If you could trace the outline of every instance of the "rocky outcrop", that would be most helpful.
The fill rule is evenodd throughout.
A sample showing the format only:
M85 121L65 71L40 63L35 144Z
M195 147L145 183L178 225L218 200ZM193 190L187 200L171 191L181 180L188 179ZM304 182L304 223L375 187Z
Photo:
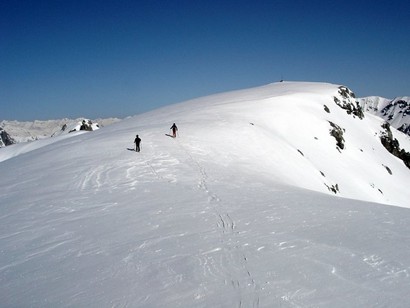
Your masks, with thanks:
M381 132L380 140L383 145L390 153L404 161L403 162L410 170L410 153L405 151L404 149L400 149L400 145L398 139L394 138L390 128L390 123L386 122L382 124L382 128L385 130Z
M8 146L16 143L16 142L4 129L0 127L0 147Z
M99 129L100 126L96 123L94 123L90 120L84 120L86 119L82 120L81 124L78 125L69 131L69 133L77 131L91 131ZM66 129L65 127L64 130Z
M336 140L336 144L337 148L339 151L344 149L345 145L344 144L345 141L343 135L344 131L341 127L334 123L330 121L329 122L331 127L330 131L330 135L334 137Z
M399 127L397 129L405 134L410 136L410 124L404 123L406 124L403 124Z
M362 108L356 100L355 95L351 90L346 87L342 86L340 86L338 92L338 97L336 96L333 97L335 103L341 108L345 110L346 110L347 114L351 115L356 116L360 119L363 119L364 117L363 109Z

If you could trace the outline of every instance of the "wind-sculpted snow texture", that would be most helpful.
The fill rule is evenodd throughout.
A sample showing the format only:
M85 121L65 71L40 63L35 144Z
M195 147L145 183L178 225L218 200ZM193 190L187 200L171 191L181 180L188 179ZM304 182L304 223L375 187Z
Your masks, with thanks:
M39 146L21 150L21 144L1 149L0 175L0 298L4 307L320 307L409 307L407 296L410 285L410 219L408 183L410 173L403 163L384 149L378 136L380 120L354 117L333 102L339 90L337 85L305 83L280 83L257 88L216 95L156 110L89 133L77 133L49 139L54 142L37 141ZM339 152L334 137L329 134L330 121L344 129L345 148ZM164 136L173 121L179 126L179 136L175 139ZM142 139L140 154L132 150L132 140L138 132ZM340 191L336 194L327 188L336 184ZM366 202L338 197L342 196L375 202ZM408 140L403 137L402 144L408 146Z

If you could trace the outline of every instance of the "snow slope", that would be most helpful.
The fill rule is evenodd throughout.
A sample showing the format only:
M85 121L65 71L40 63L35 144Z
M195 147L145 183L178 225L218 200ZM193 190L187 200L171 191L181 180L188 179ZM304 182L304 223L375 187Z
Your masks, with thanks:
M310 83L278 83L257 88L215 95L167 107L128 119L96 131L48 139L54 141L19 153L17 145L1 149L5 158L0 164L0 297L4 306L59 307L75 306L108 307L341 307L407 307L410 303L406 298L410 285L410 218L408 185L410 172L402 162L383 149L378 138L380 120L374 117L356 118L334 104L333 98L338 92L337 85ZM344 128L345 148L337 150L328 120ZM175 139L164 136L173 122L179 126L179 136ZM135 133L142 137L141 153L132 152ZM335 195L325 186L338 184L340 192ZM408 147L409 141L404 137L401 144ZM331 112L324 111L324 104Z

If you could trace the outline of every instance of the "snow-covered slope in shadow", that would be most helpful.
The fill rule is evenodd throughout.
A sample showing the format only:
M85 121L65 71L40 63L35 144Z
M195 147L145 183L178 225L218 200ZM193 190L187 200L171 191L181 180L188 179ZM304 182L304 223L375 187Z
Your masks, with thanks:
M409 182L409 169L382 147L378 135L379 121L373 117L361 119L336 105L334 98L349 100L340 96L340 86L308 83L279 83L258 88L216 95L171 106L125 120L96 131L67 138L56 137L54 142L18 155L8 152L9 158L0 163L0 251L0 296L5 306L56 306L219 307L370 306L407 306L406 297L410 283L409 238L410 225L409 196L405 184ZM330 121L343 129L344 146L337 148ZM336 197L327 187L339 187L336 195L403 206L397 207ZM174 121L179 126L179 136L174 139L165 135ZM141 153L132 151L135 134L142 137ZM1 150L14 151L15 145Z

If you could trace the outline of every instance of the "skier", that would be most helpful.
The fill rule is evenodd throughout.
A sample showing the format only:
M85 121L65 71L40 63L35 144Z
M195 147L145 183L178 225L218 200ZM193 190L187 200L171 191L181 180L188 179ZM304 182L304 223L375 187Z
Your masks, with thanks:
M177 133L178 129L175 123L174 122L170 129L172 130L172 134L173 138L175 138Z
M136 143L136 147L135 151L137 152L140 152L140 144L141 140L137 134L136 137L134 141L135 145Z

